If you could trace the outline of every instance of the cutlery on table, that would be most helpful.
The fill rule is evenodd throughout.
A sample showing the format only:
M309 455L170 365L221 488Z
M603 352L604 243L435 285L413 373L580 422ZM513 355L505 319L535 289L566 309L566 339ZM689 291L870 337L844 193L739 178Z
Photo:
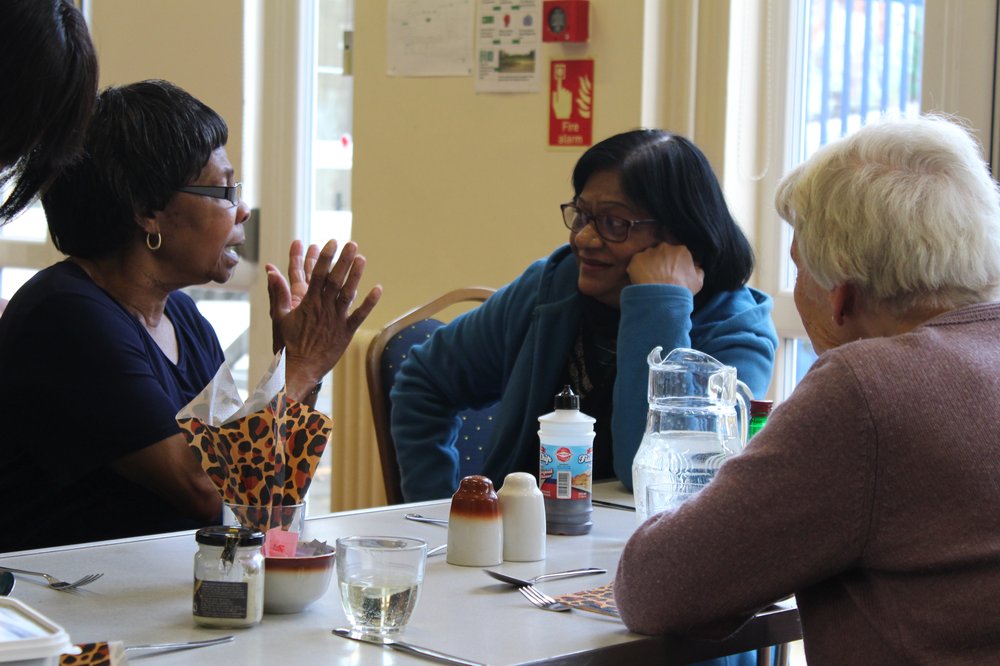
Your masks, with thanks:
M13 589L15 584L15 580L14 574L8 571L0 571L0 596L7 596Z
M132 645L125 646L124 650L128 659L137 659L152 655L204 647L226 643L233 641L235 637L231 635L217 638L195 641L175 643Z
M635 507L631 505L604 500L592 499L592 505L615 509L634 512L636 511Z
M443 544L438 546L427 551L426 557L430 557L445 554L447 549L447 544Z
M570 607L541 592L529 584L528 586L519 587L518 590L524 596L534 605L539 608L545 610L560 612L571 611Z
M368 634L346 628L336 628L332 630L334 634L342 637L379 646L386 647L445 663L463 666L487 666L483 663L464 659L390 638L386 636L374 634Z
M448 526L448 519L441 519L426 517L419 514L411 513L406 513L403 518L417 522L422 522L444 526Z
M7 571L18 574L40 577L44 578L51 589L62 591L68 591L88 584L102 577L104 573L90 574L82 577L76 581L72 582L66 582L46 573L23 570L5 566L0 563L0 571Z
M579 576L602 574L608 573L606 569L598 568L584 568L539 575L530 579L523 579L503 573L488 569L483 569L483 571L495 579L520 587L532 586L535 583L551 579L558 579Z

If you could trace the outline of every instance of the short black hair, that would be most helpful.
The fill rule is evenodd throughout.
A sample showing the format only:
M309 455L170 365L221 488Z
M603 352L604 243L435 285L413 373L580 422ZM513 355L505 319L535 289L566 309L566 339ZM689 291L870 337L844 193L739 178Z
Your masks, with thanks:
M576 199L593 174L604 171L617 172L624 195L658 222L662 237L673 237L687 247L704 272L704 285L695 302L700 304L718 292L738 289L750 279L754 265L754 254L749 242L731 215L720 185L705 155L689 139L658 129L637 129L612 136L594 145L583 154L575 166L572 179Z
M143 233L135 220L163 209L179 188L193 181L208 162L213 151L226 145L229 131L224 120L212 109L172 83L160 80L149 80L118 87L110 87L101 92L84 143L84 153L54 180L42 199L51 235L58 249L67 255L84 258L98 258L119 251Z
M5 0L0 15L0 161L0 189L11 186L11 193L0 205L0 224L8 222L31 205L50 180L78 151L94 106L98 83L98 61L84 18L69 0Z

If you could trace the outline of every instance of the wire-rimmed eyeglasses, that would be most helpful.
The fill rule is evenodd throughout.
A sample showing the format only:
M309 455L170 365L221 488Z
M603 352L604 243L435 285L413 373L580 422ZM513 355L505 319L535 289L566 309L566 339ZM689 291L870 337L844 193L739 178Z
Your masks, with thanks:
M573 202L560 205L565 226L574 233L579 233L589 224L593 223L595 231L604 241L618 243L627 241L633 226L640 224L656 223L654 219L631 220L612 215L602 214L594 215L577 207Z
M178 191L227 200L235 206L239 204L241 200L242 190L242 183L238 182L232 186L223 186L191 185L177 188Z

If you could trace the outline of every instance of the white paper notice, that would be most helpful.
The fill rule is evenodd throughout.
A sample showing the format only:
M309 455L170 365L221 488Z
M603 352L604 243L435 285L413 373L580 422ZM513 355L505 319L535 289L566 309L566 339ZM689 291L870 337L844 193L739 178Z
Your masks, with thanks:
M476 92L498 92L502 93L535 92L539 91L538 58L540 39L540 16L538 0L479 0L479 11L476 34L477 71Z
M467 76L472 74L472 32L475 6L472 0L390 0L388 7L388 63L387 72L389 76Z

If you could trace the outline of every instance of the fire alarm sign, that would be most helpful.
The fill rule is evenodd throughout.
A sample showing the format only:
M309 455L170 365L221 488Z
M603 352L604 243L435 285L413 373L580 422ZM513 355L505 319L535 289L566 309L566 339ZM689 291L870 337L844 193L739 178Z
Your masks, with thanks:
M550 71L549 140L549 146L567 147L590 146L592 142L592 130L594 99L594 61L590 59L583 60L551 60Z

